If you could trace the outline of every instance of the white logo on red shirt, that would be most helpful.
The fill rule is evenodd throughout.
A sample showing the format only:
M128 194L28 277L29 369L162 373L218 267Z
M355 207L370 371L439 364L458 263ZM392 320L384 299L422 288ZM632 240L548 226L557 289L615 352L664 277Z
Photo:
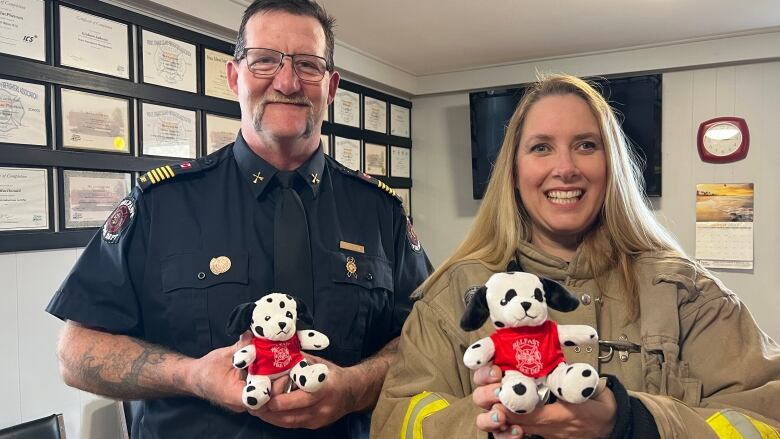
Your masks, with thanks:
M543 366L541 358L541 353L539 349L539 341L534 339L523 338L515 341L512 346L515 351L516 369L525 375L532 376L536 374L541 370Z
M291 355L287 346L287 343L281 343L281 344L271 347L271 350L273 354L273 366L277 368L284 368L290 364L291 359Z

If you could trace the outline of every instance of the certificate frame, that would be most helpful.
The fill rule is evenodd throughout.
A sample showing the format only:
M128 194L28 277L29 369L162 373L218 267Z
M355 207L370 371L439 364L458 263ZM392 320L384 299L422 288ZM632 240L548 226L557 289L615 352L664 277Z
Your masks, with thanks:
M362 110L363 120L363 126L365 130L384 134L388 134L388 105L387 101L371 96L367 94L363 94L363 106ZM368 119L369 113L369 106L374 106L376 105L381 105L380 116L381 121L378 127L373 127L373 123L369 123Z
M55 221L54 213L53 192L53 169L50 167L19 165L10 165L0 164L0 174L11 169L20 169L43 170L46 179L45 186L45 197L46 215L48 223L46 228L30 228L8 229L0 228L0 236L10 235L22 233L42 233L53 232L55 229L54 221Z
M237 137L238 131L233 134L232 138L220 147L213 150L214 151L209 151L209 147L211 142L210 137L210 129L209 118L212 117L220 119L229 119L234 120L239 124L238 129L240 130L241 119L233 116L226 115L212 112L202 111L202 128L201 132L202 138L200 151L202 156L205 156L218 151L230 143L235 141Z
M392 136L410 139L412 135L411 118L411 106L399 105L391 102L389 112L389 131ZM399 116L404 115L405 120L399 120Z
M333 158L343 165L351 169L359 172L363 172L363 143L360 139L338 136L334 136L332 148L333 154ZM354 151L343 151L344 145L338 141L342 140L355 146L352 142L357 142L357 149L358 147L357 157L354 156ZM339 158L347 154L351 155L349 164L348 164L345 163ZM357 167L351 167L350 164L357 164Z
M40 0L43 7L43 28L29 35L25 31L21 34L24 41L31 44L43 45L43 58L25 56L20 54L8 52L0 52L0 55L16 58L22 60L44 64L50 63L50 55L53 42L50 34L51 30L51 21L52 1ZM0 34L2 34L4 29L0 28ZM40 50L39 45L35 50ZM36 42L41 41L41 43Z
M95 229L101 227L119 202L131 191L135 180L132 172L124 171L112 171L88 169L68 168L60 168L57 177L59 190L58 197L58 224L60 230L74 230ZM69 193L70 179L76 176L85 177L85 174L93 174L88 178L103 179L101 178L109 179L113 174L115 183L121 177L127 185L127 191L120 197L110 203L105 211L105 218L98 220L85 220L81 221L82 225L76 225L80 223L75 220L69 221L68 211L71 207L70 195Z
M189 160L198 158L201 154L201 118L198 110L192 108L177 106L146 100L138 100L138 138L139 136L138 148L139 156ZM145 144L145 106L152 105L163 109L167 109L192 112L192 119L194 126L191 127L195 142L191 149L192 156L184 156L162 155L149 153Z
M51 147L52 137L51 90L52 87L48 84L37 80L12 78L4 75L0 75L0 82L6 81L31 84L44 87L44 110L45 136L46 140L44 144L32 143L9 142L2 139L0 135L0 144L19 145L17 146L36 148L36 149L45 148L49 149ZM0 99L2 98L3 90L1 85L0 88ZM3 124L0 121L0 126Z
M390 168L389 172L391 178L411 179L411 167L412 165L411 148L406 148L401 146L391 145L389 149L390 161ZM399 161L400 157L397 155L408 154L407 167L401 167Z
M341 125L361 129L362 117L362 97L360 92L340 85L334 97L333 106L333 115L332 122Z
M137 43L139 70L139 82L145 84L152 85L197 94L201 94L203 90L203 77L202 72L203 61L201 57L201 53L196 43L184 40L179 37L172 36L168 33L150 29L139 26L137 34ZM145 44L145 36L148 32L165 39L173 40L189 47L193 54L192 60L192 68L194 71L194 79L188 73L185 85L181 87L176 87L159 82L147 81L145 70L150 67L146 59Z
M378 176L387 177L389 172L388 161L388 145L384 144L379 144L371 142L365 141L363 145L363 168L364 172L373 176ZM379 160L380 162L378 166L374 164L369 164L369 158Z
M59 150L67 150L106 154L116 154L130 156L134 156L135 133L135 124L134 106L132 100L127 97L88 90L67 87L55 86L56 109L55 114L56 118L57 140L56 148ZM63 98L62 94L63 90L77 92L104 98L114 99L118 101L124 101L127 107L127 118L126 122L127 132L127 151L114 151L109 148L102 149L78 147L70 145L65 141L65 123L63 119ZM119 148L115 139L115 147Z
M238 98L232 92L229 87L228 80L226 76L226 66L223 65L221 74L225 75L225 85L226 90L216 90L216 93L210 92L210 79L215 79L209 74L210 70L209 65L209 52L211 52L225 56L227 60L233 59L233 55L208 47L201 47L201 56L199 65L202 65L203 91L203 95L229 101L238 102ZM202 70L199 66L198 71Z
M115 17L107 16L98 12L81 8L76 5L69 3L58 3L57 7L54 11L57 35L57 43L55 46L55 65L61 67L69 69L73 69L93 74L105 76L130 81L134 81L133 46L133 26L129 23ZM95 70L91 70L87 67L83 67L71 64L63 64L62 59L62 36L61 34L63 30L61 12L62 8L70 9L74 11L117 23L125 26L126 30L125 35L125 45L127 52L127 56L125 60L127 69L127 77L102 71Z

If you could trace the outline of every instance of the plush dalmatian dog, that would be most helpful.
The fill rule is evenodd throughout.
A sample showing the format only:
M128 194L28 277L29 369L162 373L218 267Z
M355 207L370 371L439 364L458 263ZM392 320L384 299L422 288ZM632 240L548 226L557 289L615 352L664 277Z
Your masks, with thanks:
M538 405L547 401L551 392L557 398L572 403L581 403L591 397L598 383L599 377L594 368L586 363L566 364L561 347L597 343L598 339L595 329L585 325L558 325L548 318L548 307L563 312L573 311L578 305L578 300L559 283L524 272L511 272L493 274L484 286L469 291L468 304L460 323L463 330L472 331L481 328L489 316L497 330L490 336L479 340L467 348L464 355L464 364L472 370L485 365L496 364L505 372L498 396L503 405L517 413L530 413Z
M315 392L323 386L328 374L328 367L323 364L309 364L304 358L300 350L324 350L329 344L328 336L312 329L300 329L311 325L311 320L304 303L287 294L271 293L254 302L238 305L232 312L228 320L228 333L237 336L249 328L254 336L252 342L235 353L232 360L234 367L241 369L248 368L247 383L243 390L242 400L249 409L261 408L270 398L271 381L287 373L294 383L301 389L307 392Z

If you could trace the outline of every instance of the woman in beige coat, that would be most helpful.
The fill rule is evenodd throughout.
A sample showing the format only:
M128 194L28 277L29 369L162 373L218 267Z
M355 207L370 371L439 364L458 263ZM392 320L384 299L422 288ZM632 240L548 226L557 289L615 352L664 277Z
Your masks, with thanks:
M491 431L497 438L539 435L545 438L780 438L780 347L760 330L741 301L709 272L687 256L654 217L642 194L640 175L615 116L602 96L583 80L565 75L552 75L531 86L512 117L486 195L469 234L454 253L417 291L419 297L403 329L398 358L389 372L372 419L372 438L483 438ZM509 265L562 282L582 303L573 313L550 313L559 324L583 323L598 328L600 347L564 347L567 362L587 362L598 369L603 383L594 397L578 406L558 401L524 415L513 414L500 405L494 393L501 379L498 367L479 369L474 375L461 363L466 347L495 330L490 323L473 332L463 332L458 323L465 308L464 292L484 283L492 273L505 271Z

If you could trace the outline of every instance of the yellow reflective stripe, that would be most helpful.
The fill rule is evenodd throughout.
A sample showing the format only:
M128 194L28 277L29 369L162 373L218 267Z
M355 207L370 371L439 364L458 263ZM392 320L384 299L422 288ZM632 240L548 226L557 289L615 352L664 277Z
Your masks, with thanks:
M401 439L423 439L422 428L422 423L424 419L432 414L445 408L450 404L447 401L435 394L425 391L413 397L410 402L402 424Z
M723 410L714 414L706 421L720 439L780 439L780 434L765 423L760 422L734 410Z

